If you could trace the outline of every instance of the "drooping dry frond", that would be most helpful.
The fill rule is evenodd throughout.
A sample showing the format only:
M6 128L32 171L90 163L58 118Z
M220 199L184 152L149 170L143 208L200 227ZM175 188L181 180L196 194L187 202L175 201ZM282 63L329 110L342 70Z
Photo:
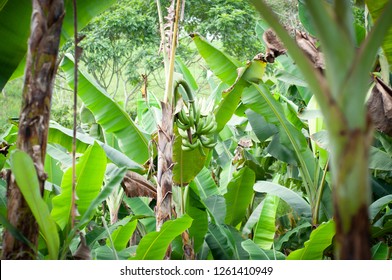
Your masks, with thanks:
M175 0L172 0L170 5L167 8L167 13L164 17L163 27L164 31L164 38L162 38L161 46L160 51L165 51L169 60L171 55L171 51L173 47L173 40L176 40L176 45L178 41L178 37L178 36L175 35L174 28L175 23L176 19L176 11L180 11L179 16L179 21L183 20L184 14L185 4L185 0L182 0L179 9L176 9ZM173 38L176 36L177 38Z
M167 9L167 15L164 17L165 21L163 26L164 28L164 34L165 38L161 39L163 40L162 48L163 47L167 54L168 59L170 60L171 46L172 48L173 39L175 16L175 0L172 0L170 5Z

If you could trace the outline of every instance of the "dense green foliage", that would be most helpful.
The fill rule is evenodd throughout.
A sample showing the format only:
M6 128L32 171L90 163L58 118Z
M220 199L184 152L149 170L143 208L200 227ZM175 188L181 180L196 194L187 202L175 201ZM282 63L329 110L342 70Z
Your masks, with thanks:
M156 199L142 195L130 195L120 186L126 173L133 172L140 174L151 185L156 185L157 150L155 143L161 117L161 99L165 82L160 45L159 25L155 1L119 0L94 19L81 31L83 52L79 74L79 98L81 102L76 143L77 159L76 172L78 179L76 187L78 214L76 225L71 222L71 160L72 140L70 102L74 79L73 72L72 42L65 43L54 94L45 166L48 177L42 199L35 184L36 174L31 158L15 149L17 122L6 126L0 137L0 148L9 147L0 156L0 169L11 169L41 229L38 258L77 259L82 240L75 232L82 231L91 259L162 259L172 243L171 258L258 260L281 259L335 259L334 242L335 230L330 163L330 147L324 118L303 74L290 55L282 55L271 65L260 64L255 68L245 62L266 49L261 37L268 26L248 1L209 1L187 0L181 25L176 71L191 87L204 114L213 111L217 122L216 146L203 150L183 151L177 125L174 130L176 139L173 146L175 184L173 191L174 217L156 232L154 210ZM378 131L373 139L369 165L372 193L370 212L372 259L391 259L392 215L392 138ZM277 12L283 24L311 32L312 23L297 17L296 1L268 1ZM19 99L21 79L8 82L1 97L9 108L3 108L1 118L17 117L19 111L12 104ZM3 177L0 181L0 207L2 230L6 229L18 234L6 221L6 182ZM364 38L363 8L355 7L358 46ZM140 92L143 85L142 73L149 76L146 98ZM161 1L163 7L168 7L170 1ZM144 188L146 184L136 184L137 188ZM257 69L256 80L251 69ZM300 12L306 12L306 7L300 7Z

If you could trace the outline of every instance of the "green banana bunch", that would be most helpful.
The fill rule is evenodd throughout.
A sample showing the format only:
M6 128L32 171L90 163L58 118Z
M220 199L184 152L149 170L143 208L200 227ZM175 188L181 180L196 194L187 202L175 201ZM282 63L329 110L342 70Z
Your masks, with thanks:
M182 149L185 151L193 150L199 148L202 154L204 154L203 147L205 148L212 149L216 144L216 139L215 134L217 129L217 125L214 114L212 112L205 116L201 116L199 108L192 109L191 105L188 115L183 108L177 115L176 123L178 127L178 131L182 139Z
M216 138L215 134L217 129L217 125L214 114L210 111L207 113L201 112L202 107L207 107L202 103L196 103L192 93L185 81L179 81L175 87L176 96L178 93L178 86L182 85L187 95L188 102L184 103L182 108L176 115L175 120L180 136L181 136L182 150L188 151L198 148L203 156L205 154L203 148L212 149L216 144Z

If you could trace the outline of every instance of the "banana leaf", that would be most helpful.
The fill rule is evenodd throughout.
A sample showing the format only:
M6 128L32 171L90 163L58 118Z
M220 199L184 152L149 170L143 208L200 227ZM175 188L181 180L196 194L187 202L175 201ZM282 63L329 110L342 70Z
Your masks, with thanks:
M251 126L253 131L258 139L262 142L266 141L269 138L277 133L278 133L278 127L270 123L266 122L265 118L261 115L257 113L250 109L247 109L245 112L247 116L249 122Z
M242 247L248 252L249 256L249 260L284 260L285 258L284 254L278 251L270 250L264 250L262 249L250 239L246 240L242 242Z
M114 163L118 166L125 167L129 169L138 173L142 173L146 170L142 166L130 159L120 151L106 144L96 140L88 135L77 132L76 137L76 153L84 153L89 146L94 144L94 142L98 143L104 150L108 158ZM73 131L58 124L51 121L49 130L48 141L49 143L58 144L66 149L70 152L72 151L72 139ZM66 163L68 161L61 161L62 163ZM52 152L48 148L48 153Z
M301 233L305 231L311 231L311 229L312 225L308 222L304 222L304 223L298 225L298 223L295 227L288 231L283 234L284 235L280 237L278 241L275 242L275 244L274 248L281 251L284 244L284 243L289 242L290 238L294 235L294 238L297 234L297 236Z
M335 234L335 224L333 220L331 220L322 224L316 229L312 232L308 241L306 241L303 248L291 252L287 258L289 260L319 260L323 259L323 254L324 250L332 244L332 240Z
M78 90L78 94L87 108L94 114L96 120L103 128L108 133L113 133L116 137L121 150L132 160L140 164L144 164L149 159L148 141L149 141L142 131L137 127L130 117L113 99L109 97L101 87L97 85L93 78L82 70L79 69ZM71 56L68 55L64 57L61 67L65 73L67 81L70 87L73 88L74 84L74 63Z
M387 195L383 197L382 197L374 202L369 206L369 217L372 221L374 219L379 212L392 202L392 193L391 195Z
M86 244L91 248L95 247L96 243L97 242L103 239L104 239L108 238L109 234L111 234L118 228L139 219L141 219L144 217L136 216L128 216L111 225L109 225L107 231L105 228L101 227L96 227L91 231L89 231L86 235ZM112 255L113 257L113 253L112 251Z
M0 215L3 215L5 218L7 215L7 200L6 196L7 190L6 182L4 180L0 180ZM1 224L3 222L1 221L0 221Z
M205 39L197 34L193 34L192 37L195 44L200 54L217 77L227 84L232 85L236 81L237 77L237 69L240 65L240 63L219 50L211 44Z
M67 244L71 244L76 232L83 229L91 219L97 208L113 191L117 187L119 187L123 179L126 172L127 171L125 167L119 168L114 167L109 164L105 176L107 179L104 187L99 193L95 199L91 202L88 208L80 218L78 222L75 226L70 232L67 237L67 239L64 243L63 248L63 252L65 256L67 252ZM108 233L102 228L96 228L103 231L99 233L105 232ZM91 242L91 235L86 236ZM91 233L96 237L98 236ZM133 220L136 217L132 217ZM126 217L130 219L131 217Z
M257 181L253 188L256 192L265 193L271 194L277 196L283 200L289 205L296 211L298 215L305 217L311 217L311 211L310 206L303 198L293 191L281 185L266 181Z
M145 218L139 221L143 227L144 232L147 233L152 232L156 230L156 225L155 214L153 210L149 207L149 201L151 201L147 198L139 197L134 197L130 198L128 197L124 197L123 200L130 208L133 214L139 216L144 216Z
M233 259L234 249L232 245L229 241L228 233L224 230L223 225L218 225L211 222L208 227L208 232L205 239L208 245L215 260L229 260Z
M98 206L111 194L116 187L119 187L122 181L127 170L125 167L120 168L114 167L116 168L111 169L109 164L105 174L106 179L104 187L90 204L88 208L84 213L80 220L76 226L78 229L82 229L83 226L85 226Z
M18 77L24 74L25 57L27 50L27 44L30 31L30 25L32 10L31 0L19 0L17 1L5 1L0 4L0 38L7 38L0 46L0 92L11 76ZM77 0L78 18L78 29L80 30L86 26L91 20L94 17L109 7L117 1L113 0L101 1L99 0ZM61 38L60 47L65 43L67 39L73 37L73 8L71 0L65 0L65 8L66 12L64 17Z
M193 241L195 253L198 253L202 246L204 242L204 237L207 232L208 228L208 218L205 206L202 204L200 197L192 188L188 187L186 194L185 207L185 213L189 215L193 220L192 226L189 229L189 234Z
M390 155L383 151L377 148L372 146L370 149L370 154L369 167L370 169L387 171L391 171L392 169L392 159Z
M276 228L275 224L276 214L277 209L279 202L279 198L273 195L267 194L264 200L264 202L258 222L255 228L254 233L253 241L262 249L267 250L271 249L272 245L273 245Z
M200 152L199 148L189 151L184 151L181 146L182 139L180 135L179 136L178 131L175 127L174 130L175 138L173 146L173 160L176 164L174 165L173 172L173 182L181 186L188 185L203 168L207 158L205 153L204 155ZM202 148L206 151L208 154L207 149Z
M199 195L202 201L203 201L209 197L215 195L219 195L220 193L218 188L216 184L211 175L211 174L210 170L205 167L204 167L194 179L192 183L190 185Z
M176 72L178 72L182 74L184 79L188 84L190 87L194 92L197 91L198 87L197 83L190 71L189 69L180 57L176 57L175 64L176 68Z
M238 173L234 174L233 178L230 182L227 187L227 191L224 196L226 203L226 212L225 223L229 225L236 226L240 223L245 216L248 208L252 200L254 192L253 191L253 187L255 180L255 174L249 167L243 167Z
M191 226L193 220L187 214L175 220L170 220L165 222L159 232L152 232L146 235L141 239L136 251L135 259L140 260L162 260L164 257L167 249L170 244L175 238L186 230Z
M256 206L258 207L254 208L242 230L242 234L244 235L248 235L251 234L252 231L256 224L257 224L261 214L264 204L264 200L263 200Z
M233 255L233 259L244 260L248 260L249 258L249 253L243 248L242 243L244 240L244 238L241 233L238 229L228 225L224 225L223 227L230 242L233 249L234 254Z
M238 76L237 72L237 68L241 66L240 63L231 58L227 55L219 50L202 37L196 34L195 33L192 37L195 44L200 54L204 59L214 74L223 82L229 85L233 85L236 81ZM238 83L232 90L227 93L223 94L222 98L215 111L215 115L218 126L217 131L222 130L227 122L229 121L236 109L240 101L241 95L244 85L244 83Z
M366 4L373 21L377 21L382 14L383 11L385 7L390 1L388 0L365 0ZM387 35L384 38L384 40L382 46L384 52L387 58L388 62L391 67L392 63L392 26L391 26L388 31Z
M76 180L77 209L82 217L89 208L91 203L99 193L102 186L106 167L106 156L102 148L97 144L95 144L87 149L76 165L76 174L77 182ZM72 199L72 168L68 168L64 174L61 186L61 194L53 198L53 207L51 215L62 230L68 224L71 213Z
M112 232L111 237L113 241L114 248L118 251L120 251L126 248L136 228L138 220L133 220L133 221L126 224L117 228L116 230ZM107 245L109 245L109 240L107 240Z
M220 195L213 195L203 200L203 202L207 210L210 215L211 221L216 224L224 224L224 222L226 215L226 203L224 197Z
M5 5L0 7L0 35L4 42L0 46L0 91L2 89L25 56L27 51L27 43L30 32L30 24L32 9L31 0L21 0L19 1L9 1L2 4Z
M374 245L371 249L372 260L387 260L388 256L388 245L382 242L378 242L378 243Z
M43 197L45 201L48 201L50 191L54 191L52 190L55 189L54 193L58 193L56 189L58 189L61 184L61 181L64 173L62 167L62 162L49 155L49 153L46 153L45 158L44 170L47 175L47 178L45 182L44 192ZM51 146L47 145L47 151L49 147L50 148L57 151L56 149Z
M245 89L242 96L243 103L249 108L255 112L263 116L266 121L278 127L279 131L279 138L280 150L284 151L284 156L277 154L274 155L279 157L283 160L289 161L289 163L293 163L291 159L294 159L300 170L308 189L306 190L311 198L315 191L313 176L315 173L315 161L313 155L308 146L307 140L300 130L292 125L287 119L282 106L272 95L265 85L254 85Z
M21 192L23 196L30 208L38 224L43 237L47 245L50 259L58 259L60 242L55 221L51 216L48 208L41 196L39 184L34 164L30 156L24 152L19 150L14 150L11 156L11 169Z

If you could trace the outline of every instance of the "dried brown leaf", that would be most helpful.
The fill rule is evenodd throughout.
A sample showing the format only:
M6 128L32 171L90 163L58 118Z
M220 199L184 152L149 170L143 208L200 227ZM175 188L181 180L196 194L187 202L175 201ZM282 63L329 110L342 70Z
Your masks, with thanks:
M298 31L296 31L296 40L297 44L311 60L316 68L321 69L325 69L325 65L324 56L322 52L316 47L317 41L315 38L304 32Z
M76 251L73 256L75 260L90 260L92 259L91 255L91 251L86 242L86 240L84 235L81 231L80 234L80 245Z
M276 58L281 55L286 53L286 50L283 44L272 29L268 29L264 32L263 37L263 41L265 42L266 48L267 46L266 53L264 59L264 61L271 63L273 63L275 59Z
M126 195L129 197L148 197L156 199L157 195L155 186L143 176L137 173L130 171L128 171L124 177L123 181L122 182L122 186Z
M392 136L392 89L387 85L380 79L376 77L375 80L375 85L372 90L372 92L367 102L367 106L369 115L371 119L377 130L385 133L390 136Z

